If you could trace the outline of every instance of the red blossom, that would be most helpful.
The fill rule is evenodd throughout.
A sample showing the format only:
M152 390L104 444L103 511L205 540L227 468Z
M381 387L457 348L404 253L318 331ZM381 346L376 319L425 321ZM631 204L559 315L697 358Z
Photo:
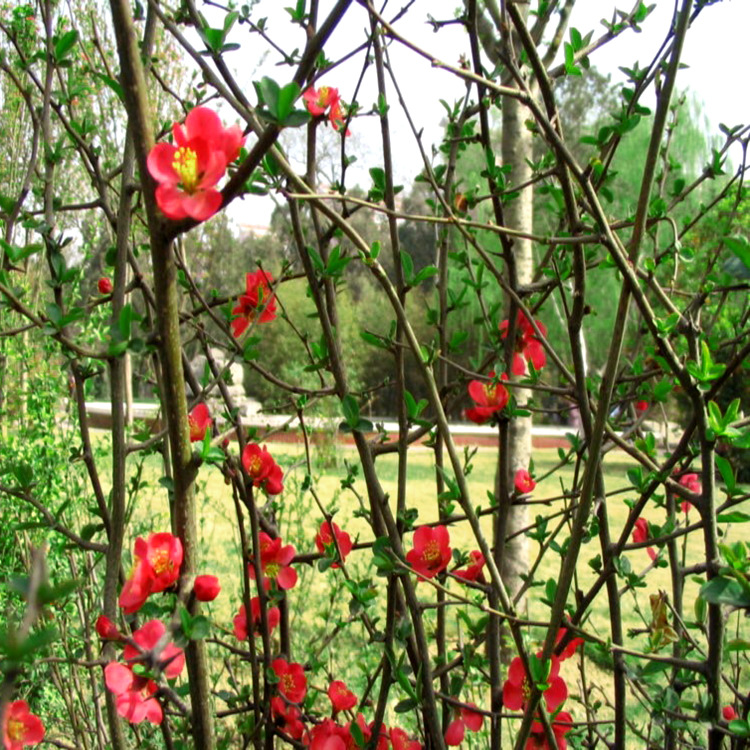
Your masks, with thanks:
M125 613L130 614L140 609L150 594L163 591L176 582L179 577L183 554L182 544L179 538L167 532L152 533L146 542L141 536L137 538L134 546L135 566L120 595L119 603Z
M348 710L352 708L357 704L358 700L355 694L347 688L346 684L343 681L337 680L330 683L327 694L332 704L334 714L344 710Z
M348 730L340 726L330 718L326 718L310 730L303 738L304 744L308 746L309 750L347 750L347 741L350 736Z
M639 413L645 413L649 408L649 402L645 400L639 400L634 403L635 410Z
M276 297L270 290L274 280L271 274L259 268L258 271L246 273L246 292L239 297L237 306L232 309L233 318L231 323L234 337L239 338L252 322L264 323L274 320L276 316Z
M536 487L536 483L527 469L517 469L514 479L514 485L517 491L521 494L527 494L533 491Z
M307 110L315 117L323 116L328 109L328 118L330 123L334 130L339 131L344 128L346 115L338 90L332 87L323 86L318 89L310 87L303 93L303 97ZM350 135L348 129L344 135Z
M199 403L188 413L188 418L190 433L190 441L195 442L202 441L207 431L211 426L213 422L210 416L208 408L205 403Z
M209 218L221 207L222 195L215 187L225 172L229 163L238 157L244 138L239 126L224 128L217 114L206 107L196 107L188 114L184 124L175 123L173 127L174 145L165 142L156 144L150 151L147 161L148 171L158 184L155 195L158 207L169 219L177 220L189 217L201 222Z
M520 657L515 657L511 662L508 671L508 676L503 686L503 705L510 710L523 710L531 693L531 685L528 680ZM567 685L559 675L559 665L560 659L552 655L550 673L546 681L549 686L543 695L548 711L553 712L567 699ZM542 654L537 654L538 658Z
M120 641L123 637L115 625L110 619L103 615L102 615L96 620L95 629L101 639L106 640Z
M254 487L261 487L269 495L276 495L281 493L283 489L283 474L281 469L276 463L267 449L256 444L252 443L246 445L242 455L242 464Z
M474 582L479 581L483 582L484 578L482 570L486 562L484 555L479 550L474 550L469 555L472 562L464 569L455 570L454 575L466 581L470 581Z
M127 644L123 651L123 657L126 662L131 663L139 660L143 653L153 650L163 639L166 632L166 626L159 620L155 619L147 622L139 629L134 632L132 638L135 645ZM176 679L181 673L185 664L185 658L183 650L171 643L167 643L160 651L158 655L158 667L168 679Z
M216 576L203 574L196 577L193 589L197 600L203 602L208 602L213 601L217 597L221 590L219 580Z
M567 746L567 741L564 736L572 729L572 717L568 712L560 711L553 720L551 726L554 735L558 750L566 750ZM525 750L549 750L550 747L547 741L543 726L541 722L535 720L532 724L531 733L526 743Z
M468 387L468 393L477 405L466 410L466 418L478 424L484 424L507 405L509 398L508 390L499 382L494 381L495 373L489 372L490 382L475 380L470 381ZM501 373L500 379L507 380L507 374Z
M278 689L281 695L290 702L298 704L302 702L306 694L307 687L307 683L303 668L299 663L288 663L284 658L278 658L273 661L271 666L278 678Z
M648 541L650 537L648 522L643 518L638 518L635 523L632 538L634 543L642 543ZM652 561L656 559L657 553L653 547L648 547L647 552Z
M426 578L432 578L446 568L451 558L450 538L447 528L441 524L433 528L429 526L421 526L414 532L413 543L413 549L407 553L406 559L416 573Z
M558 656L559 660L562 661L573 656L575 653L578 646L584 644L584 639L579 637L573 637ZM555 643L556 647L567 634L567 628L559 628L556 638Z
M242 641L246 640L248 636L246 610L245 605L241 605L238 615L234 616L233 623L234 627L233 632L236 638ZM260 635L261 622L260 599L256 596L250 600L253 635L257 637ZM280 611L278 607L267 607L266 611L269 636L280 622Z
M694 494L700 495L702 492L702 483L698 474L696 473L686 473L679 480L679 484ZM692 505L688 500L683 500L680 506L683 513L688 513Z
M315 538L315 543L319 552L327 557L344 562L346 558L352 549L352 542L349 534L341 529L335 522L332 523L333 529L333 536L331 533L331 522L323 521ZM336 569L340 567L339 562L335 562L330 566ZM335 545L333 539L335 534Z
M297 572L289 565L297 553L293 545L284 546L281 537L274 539L264 532L259 532L260 550L260 563L264 581L264 586L268 588L271 581L275 581L279 588L286 590L293 588L297 581ZM251 558L249 569L250 577L255 580L255 566Z
M458 745L463 741L466 729L475 732L482 728L483 718L482 714L477 711L467 707L462 707L457 718L452 721L445 732L445 744L452 746ZM467 704L475 709L476 705L472 703Z
M517 316L515 350L512 366L512 374L520 376L526 373L526 363L530 362L536 371L543 369L546 364L546 353L531 323L524 313L519 312ZM499 324L502 339L507 338L509 325L507 318ZM538 320L534 320L543 338L547 335L546 327Z
M422 745L418 741L410 739L405 731L399 728L391 728L389 735L392 746L392 750L422 750Z
M101 277L97 283L97 287L100 294L104 295L112 293L113 289L112 283L110 279L106 277Z
M274 696L270 702L272 714L275 720L276 725L279 730L293 739L300 740L304 733L305 728L301 719L302 715L300 709L293 705L288 704L279 696Z
M45 730L41 719L36 715L30 712L29 706L25 700L16 700L6 706L3 725L3 738L5 750L23 750L24 746L37 745L43 741Z
M722 715L725 720L729 722L738 718L738 713L732 705L727 705L722 708Z

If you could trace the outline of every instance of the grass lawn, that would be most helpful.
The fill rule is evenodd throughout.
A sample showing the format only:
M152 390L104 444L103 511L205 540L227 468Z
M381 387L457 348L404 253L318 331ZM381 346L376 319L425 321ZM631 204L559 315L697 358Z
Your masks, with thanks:
M314 565L298 565L299 583L289 593L290 623L295 651L292 658L321 666L314 685L324 690L329 678L343 679L361 695L378 662L380 647L368 648L365 629L349 617L349 596L340 571L319 572ZM236 643L231 635L232 619L240 604L241 575L237 524L231 490L217 469L204 465L198 479L199 521L203 559L202 571L219 575L223 589L221 596L206 609L229 643ZM306 473L303 446L287 443L269 444L272 455L285 471L285 491L271 502L285 543L293 543L299 554L315 552L314 537L323 518L309 491L302 491ZM313 466L312 486L326 509L336 511L335 521L360 543L373 541L367 521L355 516L359 503L354 493L340 487L347 474L346 463L357 464L353 447L328 446L324 455L336 458L333 467ZM651 618L649 594L671 590L668 568L653 568L645 548L625 553L634 571L647 571L645 587L622 593L625 630L643 630ZM410 451L406 505L419 513L415 526L438 519L432 450L418 446ZM169 528L166 492L158 483L160 469L156 456L147 459L143 475L147 483L133 518L131 536ZM627 498L635 499L635 493L617 492L631 486L625 473L634 464L624 453L612 452L605 461L607 493L615 493L607 501L612 538L618 538L628 513ZM481 447L473 458L468 480L473 505L488 505L487 493L494 485L496 451ZM528 618L543 621L549 617L549 607L542 602L545 582L559 577L559 556L553 552L546 554L534 575L535 585L527 596ZM370 549L352 551L346 569L353 580L371 579L379 594L368 611L375 620L383 615L385 580L377 578ZM600 659L585 659L585 677L590 703L609 699L611 680ZM533 500L558 497L573 483L573 467L566 467L540 482L533 493ZM571 696L566 706L579 721L584 719L583 707L574 700L583 694L581 664L572 659L563 665ZM609 607L604 590L593 604L585 629L605 640L609 634ZM575 586L585 593L597 576L588 563L600 552L596 535L582 550ZM396 491L396 456L378 458L378 475L393 504ZM467 522L450 526L452 547L468 552L476 547ZM535 474L542 477L558 462L555 449L534 451ZM448 608L448 632L463 642L469 638L456 606ZM483 704L487 692L479 689L479 675L474 669L461 696ZM686 560L696 562L703 560L700 532L689 535L685 543ZM689 620L698 584L688 579L684 601ZM665 509L654 506L645 510L644 517L659 525L666 521ZM561 510L562 499L547 505L532 506L531 517ZM647 721L648 713L634 698L632 717L637 724ZM429 636L435 631L435 608L424 610L425 626ZM424 582L417 591L425 601L434 601L434 591ZM631 647L639 652L647 649L645 634L633 638ZM530 628L529 635L531 647L543 637L543 628ZM466 588L454 580L447 584L450 590L466 594ZM538 541L530 540L530 557L535 560L539 548ZM354 483L361 497L367 497L361 477ZM599 720L611 714L605 705L596 712ZM490 516L481 521L486 535L490 537ZM394 686L393 704L405 696ZM561 545L568 534L566 526L556 539ZM332 640L325 638L334 628L338 635ZM410 534L406 534L405 549L411 548ZM469 614L474 620L482 614L477 609ZM328 710L325 697L317 704ZM402 720L391 712L390 721Z

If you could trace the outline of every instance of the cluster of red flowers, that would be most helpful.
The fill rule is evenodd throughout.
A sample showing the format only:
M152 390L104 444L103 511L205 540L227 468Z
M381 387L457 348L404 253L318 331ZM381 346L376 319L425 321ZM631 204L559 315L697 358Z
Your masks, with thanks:
M25 700L16 700L7 705L5 709L3 724L3 740L5 750L22 750L26 746L36 745L42 742L44 738L45 730L41 719L36 715L30 712L29 706Z
M523 313L519 312L516 319L514 355L511 369L513 374L519 376L526 374L527 368L527 363L531 363L536 371L540 371L546 364L546 354L534 328L527 316ZM502 340L508 337L509 320L505 319L499 325ZM542 337L546 338L547 333L546 328L540 320L535 320L536 325Z
M572 727L572 717L568 712L560 710L568 695L566 683L559 675L560 663L574 654L578 645L584 643L582 638L572 638L558 656L551 656L550 672L546 679L547 687L542 696L547 710L552 716L552 730L559 750L566 750L567 744L566 735ZM507 678L503 686L503 706L510 710L525 710L532 688L520 657L515 657L510 664ZM532 725L530 735L524 750L548 750L549 746L541 721L535 720ZM566 635L566 628L561 628L557 635L556 643L560 643Z
M308 112L315 117L320 117L325 115L327 110L327 118L334 130L341 131L345 126L346 114L337 88L323 86L318 89L310 87L304 92L303 97ZM345 135L350 135L350 131L346 130Z
M242 465L247 475L252 481L253 486L261 488L269 495L279 495L283 489L283 472L266 448L253 443L246 445L243 451L241 459Z
M175 220L190 218L200 221L210 218L221 207L222 197L216 186L230 163L236 159L245 140L241 128L236 125L225 128L214 111L200 105L189 112L184 124L174 123L172 130L174 144L158 143L150 151L147 161L148 171L158 184L155 195L160 210L169 218Z

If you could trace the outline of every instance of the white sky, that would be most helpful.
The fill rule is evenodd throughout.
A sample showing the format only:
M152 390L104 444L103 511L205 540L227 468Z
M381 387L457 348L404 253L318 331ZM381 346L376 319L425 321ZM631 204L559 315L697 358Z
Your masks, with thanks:
M682 60L690 67L680 72L678 88L691 90L704 104L712 135L716 133L719 122L731 125L750 122L750 98L747 94L746 75L749 61L746 37L750 22L750 3L745 0L724 0L704 9L689 34ZM400 76L399 82L418 130L423 128L423 142L429 154L431 144L439 142L445 113L439 98L452 102L464 95L464 85L450 74L432 68L429 63L395 42L389 47L394 66ZM656 7L639 34L629 30L594 54L591 61L602 73L611 73L614 83L625 80L618 68L621 64L630 67L637 59L643 67L651 61L668 31L675 3L671 0L654 0ZM460 54L468 52L466 35L458 25L448 26L436 34L426 22L428 13L440 20L453 18L457 0L418 0L398 27L402 33L435 57L456 66ZM369 186L368 168L380 165L380 130L376 117L360 117L351 123L350 153L358 154L357 167L349 172L346 185ZM397 181L408 185L422 168L418 150L391 90L390 95ZM305 40L300 27L289 25L284 7L294 5L293 1L263 0L253 9L253 18L268 15L268 33L287 49L297 46L302 50ZM631 8L633 0L578 0L570 24L583 34L594 29L594 39L605 31L599 19L611 19L614 7ZM330 40L326 55L332 60L352 49L364 39L368 23L364 9L355 3ZM250 73L246 53L248 46L245 28L236 27L229 40L243 41L243 52L228 55L229 64L238 64L232 56L242 54L245 73L255 79L267 74L283 84L289 77L289 67L278 67L271 54ZM351 100L364 58L361 54L325 76L320 83L338 87L344 100ZM272 206L270 200L247 198L231 211L242 223L267 224ZM364 112L376 101L374 68L370 68L357 98ZM403 3L388 3L389 14L402 7ZM323 0L320 19L333 3ZM253 218L248 220L248 208Z

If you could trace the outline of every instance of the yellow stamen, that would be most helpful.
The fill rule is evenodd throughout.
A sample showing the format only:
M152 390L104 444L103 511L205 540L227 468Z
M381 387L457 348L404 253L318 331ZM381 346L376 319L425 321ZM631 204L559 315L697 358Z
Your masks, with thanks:
M6 731L8 736L11 741L22 741L26 733L23 722L13 718L7 720Z
M175 153L172 167L179 176L181 184L184 190L189 193L193 193L198 185L199 178L196 152L187 147L179 147Z

